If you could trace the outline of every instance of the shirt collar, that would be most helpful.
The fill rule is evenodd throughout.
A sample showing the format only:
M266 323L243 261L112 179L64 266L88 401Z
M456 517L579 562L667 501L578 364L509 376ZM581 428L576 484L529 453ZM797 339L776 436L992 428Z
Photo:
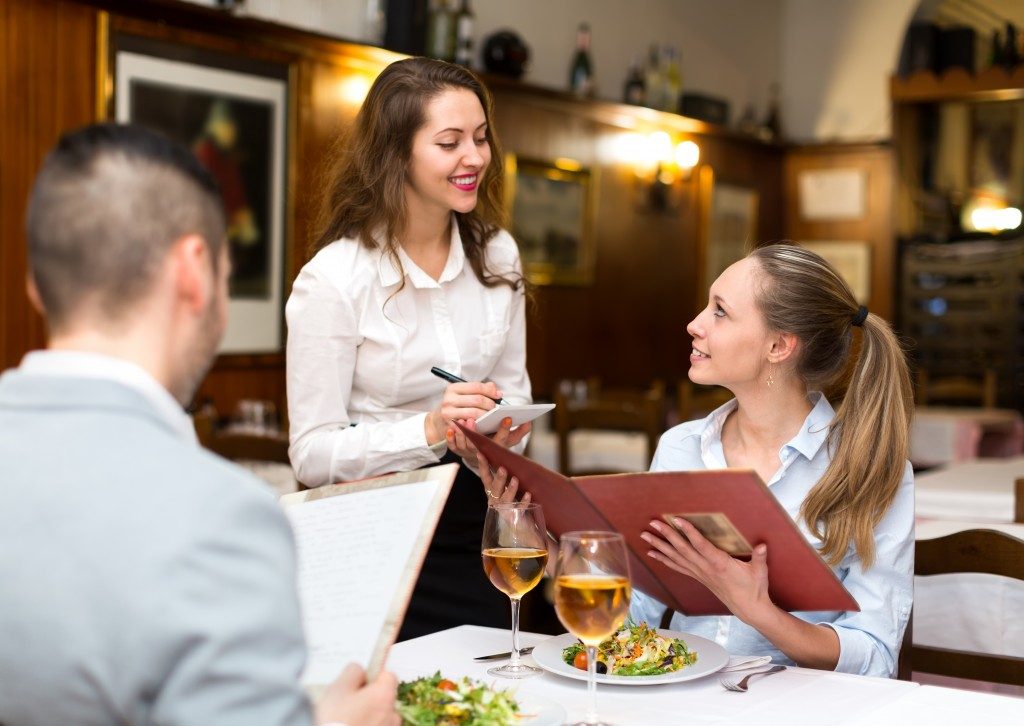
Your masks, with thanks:
M391 255L387 254L386 247L379 238L377 247L379 280L383 287L389 287L397 284L402 280L403 274L408 278L411 285L416 288L435 288L444 283L455 279L462 272L465 262L465 255L458 226L457 219L453 213L451 220L451 230L449 254L439 279L435 281L417 265L411 259L399 245L396 250L402 270L399 269Z
M807 395L813 406L796 435L783 446L783 450L792 448L809 460L813 459L827 439L831 423L835 415L834 410L822 392L812 392ZM720 466L725 466L724 453L721 446L722 429L727 418L736 408L738 404L735 398L714 410L705 420L706 424L700 434L701 450L706 461L709 456L721 461Z
M96 353L68 350L40 350L28 353L21 362L20 369L24 374L35 375L96 379L113 381L131 388L144 396L154 407L157 413L181 439L190 443L197 443L196 433L191 420L177 400L141 366L123 359Z

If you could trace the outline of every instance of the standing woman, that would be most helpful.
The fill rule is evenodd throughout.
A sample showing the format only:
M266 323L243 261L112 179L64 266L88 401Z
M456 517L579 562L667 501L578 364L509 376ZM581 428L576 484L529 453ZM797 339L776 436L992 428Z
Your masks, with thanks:
M530 403L531 391L525 364L525 286L517 246L502 226L503 175L500 149L491 127L491 98L482 83L465 68L435 60L414 57L388 65L372 85L330 178L314 257L301 269L288 302L287 387L291 437L289 453L298 480L310 487L454 461L462 463L416 586L400 636L403 640L464 623L507 627L507 599L484 577L480 557L481 532L488 496L479 478L465 464L475 465L476 456L452 422L476 419L502 398L510 403ZM520 444L530 425L511 430L507 418L493 439L506 446ZM447 385L430 373L435 365L469 381Z
M736 396L705 419L682 424L663 434L651 470L689 470L737 467L754 469L858 602L860 612L786 613L771 602L767 587L771 556L764 544L756 546L749 563L734 559L701 536L687 521L678 522L685 536L656 521L645 534L652 558L705 584L729 609L734 617L671 617L671 628L710 637L734 654L770 654L778 662L868 675L891 676L896 667L901 640L911 610L914 533L913 475L907 459L912 402L911 384L903 353L888 323L859 306L846 283L820 256L792 244L763 246L727 269L711 287L708 306L686 327L693 340L689 376L695 383L722 385ZM667 608L643 593L635 593L631 609L632 618L658 624ZM821 392L846 371L851 355L856 355L848 391L835 411ZM860 352L853 354L854 328L861 330Z

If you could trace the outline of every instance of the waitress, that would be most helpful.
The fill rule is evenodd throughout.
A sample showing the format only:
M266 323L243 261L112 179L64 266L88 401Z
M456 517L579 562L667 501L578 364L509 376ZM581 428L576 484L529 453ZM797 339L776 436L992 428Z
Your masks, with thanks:
M502 227L503 174L500 149L491 126L491 98L479 80L464 68L437 60L412 58L390 64L374 82L339 153L327 186L315 254L298 275L288 302L287 387L291 437L289 454L298 480L310 487L452 462L461 466L434 536L399 637L404 640L462 624L508 627L508 601L484 576L480 556L481 532L489 496L475 473L476 455L453 423L474 420L503 400L512 404L532 402L525 358L525 282L515 241ZM493 440L521 449L529 424L513 429L506 418ZM468 381L448 384L430 373L435 365Z

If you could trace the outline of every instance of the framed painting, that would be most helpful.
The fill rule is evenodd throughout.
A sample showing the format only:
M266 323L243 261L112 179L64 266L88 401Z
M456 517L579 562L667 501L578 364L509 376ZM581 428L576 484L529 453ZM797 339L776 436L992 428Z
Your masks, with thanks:
M511 217L511 232L519 244L525 274L532 283L540 285L587 285L593 282L595 258L593 222L596 208L594 172L564 160L549 162L520 158L509 155L506 159L506 189Z
M113 95L110 112L114 119L154 128L189 147L218 182L226 215L232 269L228 326L219 353L278 353L283 348L283 284L286 250L285 229L288 128L288 65L240 57L151 38L114 34L110 50Z
M696 287L698 310L706 306L709 287L726 268L743 257L757 245L757 224L759 205L758 192L754 189L716 179L710 167L702 167L700 183L703 213L702 232L698 251Z

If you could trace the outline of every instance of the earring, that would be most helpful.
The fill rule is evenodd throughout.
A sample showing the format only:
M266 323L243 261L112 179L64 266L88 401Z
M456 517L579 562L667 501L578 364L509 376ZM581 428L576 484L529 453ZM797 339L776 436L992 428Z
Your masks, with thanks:
M768 387L771 388L773 384L774 380L773 376L774 368L774 364L769 364L769 368L767 377L766 382Z

